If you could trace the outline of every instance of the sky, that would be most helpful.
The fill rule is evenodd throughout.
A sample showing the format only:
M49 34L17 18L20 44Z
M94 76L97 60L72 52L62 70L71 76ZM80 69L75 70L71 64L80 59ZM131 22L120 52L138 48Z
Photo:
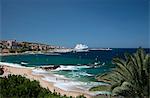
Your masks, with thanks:
M90 47L100 47L123 48L136 48L140 46L143 47L150 47L150 35L148 30L149 16L149 12L150 6L149 0L0 0L0 21L1 40L7 40L14 39L18 41L23 41L38 42L52 45L56 45L68 47L73 47L77 44L80 43L88 45Z

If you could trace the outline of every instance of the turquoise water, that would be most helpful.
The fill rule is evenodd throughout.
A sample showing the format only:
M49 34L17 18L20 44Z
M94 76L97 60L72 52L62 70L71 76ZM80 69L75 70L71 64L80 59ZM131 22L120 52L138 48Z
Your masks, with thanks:
M109 71L116 66L111 63L113 57L123 57L123 56L125 52L133 53L137 50L135 49L114 49L111 51L93 51L77 53L63 53L59 55L37 54L16 55L12 56L4 56L0 57L1 62L5 62L19 64L22 62L26 63L27 64L23 66L31 67L36 66L44 66L59 65L61 66L60 70L54 71L53 72L53 73L61 75L63 75L74 80L87 81L96 81L94 77L98 74L101 74ZM96 68L91 68L88 66L85 65L95 64L94 63L99 61L101 66ZM148 48L147 51L149 51Z
M4 62L19 64L21 64L21 62L28 63L24 66L30 67L37 66L46 66L57 65L66 66L70 69L66 70L62 70L64 69L58 71L54 71L51 73L60 74L58 75L63 75L68 78L70 78L74 80L85 81L96 81L94 77L95 77L96 74L101 73L102 73L109 70L109 67L105 66L104 66L97 68L82 68L83 66L81 65L94 64L92 63L96 62L95 58L88 58L87 55L91 53L70 53L68 54L53 55L35 54L17 55L5 56L1 57L1 61ZM74 67L74 68L71 67L75 66Z
M36 54L28 54L24 55L14 55L1 57L1 61L6 62L21 64L21 62L29 63L25 66L32 67L30 66L35 66L50 65L61 65L59 64L66 65L70 65L83 64L87 64L93 62L93 60L89 59L82 59L79 57L80 58L75 58L63 57L63 55L52 55Z

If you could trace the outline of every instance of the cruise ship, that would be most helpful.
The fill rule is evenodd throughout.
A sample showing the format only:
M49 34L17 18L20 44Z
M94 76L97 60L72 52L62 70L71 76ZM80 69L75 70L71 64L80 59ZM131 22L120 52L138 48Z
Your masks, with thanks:
M89 50L88 51L88 46L83 44L77 44L73 50L75 52L88 52Z

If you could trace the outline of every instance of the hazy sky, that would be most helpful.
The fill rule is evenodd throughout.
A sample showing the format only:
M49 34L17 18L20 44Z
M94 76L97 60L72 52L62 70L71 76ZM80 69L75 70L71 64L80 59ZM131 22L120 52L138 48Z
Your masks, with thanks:
M0 16L1 20L0 25L1 35L1 39L15 39L19 41L25 41L38 42L69 47L74 47L78 43L82 43L86 44L91 47L127 47L125 48L132 47L140 47L138 46L146 47L150 46L149 39L150 37L148 29L148 10L149 0L0 0L1 4L0 8L1 12Z

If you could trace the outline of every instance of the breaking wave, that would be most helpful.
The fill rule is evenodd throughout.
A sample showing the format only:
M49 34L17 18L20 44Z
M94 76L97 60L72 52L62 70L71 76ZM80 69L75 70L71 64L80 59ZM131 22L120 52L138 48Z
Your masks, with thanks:
M85 68L91 68L88 66L65 66L61 65L60 67L54 70L55 71L66 71L71 70L69 71L76 70L77 70Z

